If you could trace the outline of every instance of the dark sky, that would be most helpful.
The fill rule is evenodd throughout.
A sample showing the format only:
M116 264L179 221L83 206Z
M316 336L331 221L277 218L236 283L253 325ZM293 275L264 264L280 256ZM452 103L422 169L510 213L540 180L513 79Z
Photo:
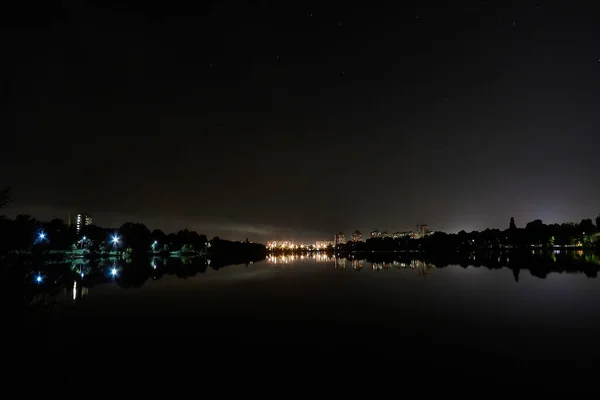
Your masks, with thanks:
M170 231L185 227L233 239L331 239L335 231L406 230L427 222L433 230L452 231L507 227L511 215L520 226L538 217L548 223L594 218L600 211L600 19L600 9L591 2L468 1L440 2L391 2L378 8L377 2L243 1L198 2L196 8L181 2L109 2L47 1L41 6L23 2L2 12L3 56L5 87L0 185L12 185L14 200L7 213L29 212L42 219L80 210L90 212L100 226L117 226L130 219Z

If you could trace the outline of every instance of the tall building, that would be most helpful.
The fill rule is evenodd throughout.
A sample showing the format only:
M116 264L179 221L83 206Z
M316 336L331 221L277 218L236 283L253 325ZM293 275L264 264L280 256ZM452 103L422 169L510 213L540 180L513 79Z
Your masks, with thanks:
M334 236L335 245L339 245L344 244L346 243L345 236L341 231Z
M69 216L69 225L75 224L77 233L80 233L81 229L85 226L93 225L92 224L92 219L91 215L83 213L77 213L72 221L71 216Z
M352 233L352 241L355 242L362 242L363 240L362 233L358 230Z
M426 224L422 224L417 226L417 231L420 237L422 237L426 236L429 232L430 230L428 225Z

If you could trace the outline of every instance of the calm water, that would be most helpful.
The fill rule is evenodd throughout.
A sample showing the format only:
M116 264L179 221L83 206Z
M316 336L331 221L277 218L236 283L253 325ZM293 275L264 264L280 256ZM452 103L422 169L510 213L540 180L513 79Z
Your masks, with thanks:
M216 269L206 266L195 272L160 272L168 266L154 259L143 267L143 275L126 284L120 282L129 267L117 265L119 273L94 284L80 278L60 289L45 329L33 332L36 353L51 357L60 373L76 366L84 355L86 368L105 374L109 362L111 374L183 373L201 370L206 374L237 372L273 375L288 374L350 375L357 371L374 374L436 372L514 381L526 380L543 373L554 373L564 378L596 374L600 339L600 280L593 277L598 265L568 266L572 273L562 272L560 259L542 265L530 260L531 272L525 260L518 268L502 266L502 259L493 267L449 265L442 267L408 258L382 262L325 257L280 256L246 265L232 265Z

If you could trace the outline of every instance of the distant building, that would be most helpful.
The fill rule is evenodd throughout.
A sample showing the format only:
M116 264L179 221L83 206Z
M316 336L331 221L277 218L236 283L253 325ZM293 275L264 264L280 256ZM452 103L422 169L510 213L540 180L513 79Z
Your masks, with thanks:
M417 232L419 237L424 237L428 235L430 231L429 226L426 224L420 224L422 225L417 225Z
M334 236L334 239L335 245L339 245L344 244L346 243L345 236L341 231Z
M73 219L70 214L70 216L69 217L69 225L70 227L73 223L74 224L76 228L76 232L79 233L83 227L92 225L92 219L91 215L84 213L76 213Z
M382 236L381 232L380 232L376 229L374 230L370 233L371 238L381 238Z
M327 240L324 240L320 241L316 241L315 245L315 249L319 250L323 250L328 248L329 246L333 246L335 242L333 241Z
M352 233L352 241L355 242L362 242L363 240L362 233L358 230Z

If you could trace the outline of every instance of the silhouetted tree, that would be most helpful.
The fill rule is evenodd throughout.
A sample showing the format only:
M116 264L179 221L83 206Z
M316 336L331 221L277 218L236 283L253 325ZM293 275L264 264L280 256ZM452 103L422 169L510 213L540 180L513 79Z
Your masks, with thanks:
M594 224L591 219L583 219L580 224L579 226L581 233L583 233L590 234L595 232L596 228Z
M143 224L139 223L125 223L118 229L125 247L131 249L135 253L148 253L151 249L152 239L150 230Z
M72 245L77 239L77 235L75 226L69 227L62 219L54 219L49 222L43 224L43 228L47 235L52 249L61 250L70 250Z
M518 229L517 228L517 227L515 223L514 217L511 217L510 220L509 229L514 230Z
M9 187L4 187L0 192L0 209L2 209L5 205L9 203L11 199L10 193L11 191Z
M86 236L85 248L89 250L90 252L102 254L107 252L110 250L109 245L110 247L109 239L114 230L105 229L95 225L89 225L82 227L81 234Z
M179 239L178 235L174 233L170 233L167 238L169 251L174 252L180 251L182 247L182 244Z
M596 218L595 220L597 229L600 231L600 213Z

